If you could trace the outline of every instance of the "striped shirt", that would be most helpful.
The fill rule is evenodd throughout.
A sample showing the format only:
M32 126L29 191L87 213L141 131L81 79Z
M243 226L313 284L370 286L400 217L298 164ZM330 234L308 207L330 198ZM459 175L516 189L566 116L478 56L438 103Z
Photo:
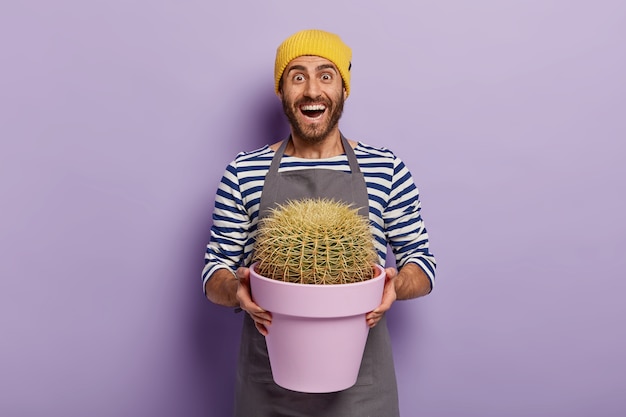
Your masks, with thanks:
M399 269L408 262L415 263L425 272L433 287L435 274L435 259L429 250L428 234L420 214L419 192L408 169L403 162L390 151L384 148L376 148L359 142L354 150L358 162L365 179L369 200L369 217L380 265L386 265L387 243L392 249ZM205 256L205 264L202 274L203 286L213 273L220 268L227 268L234 272L238 266L250 266L257 228L260 200L265 177L275 153L268 145L254 151L241 153L228 165L217 190L210 239ZM347 156L343 154L335 157L320 159L306 159L284 155L281 161L279 172L302 169L329 169L350 172Z

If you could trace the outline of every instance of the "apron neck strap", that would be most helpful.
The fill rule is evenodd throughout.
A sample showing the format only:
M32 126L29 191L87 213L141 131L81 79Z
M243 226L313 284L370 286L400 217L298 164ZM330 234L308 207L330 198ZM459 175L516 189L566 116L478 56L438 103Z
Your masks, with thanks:
M340 131L341 142L345 153L347 157L351 172L356 173L360 172L360 170L356 156L352 148L347 140ZM272 161L267 175L277 173L280 165L280 162L283 156L288 143L291 139L291 134L287 139L283 140L274 157Z

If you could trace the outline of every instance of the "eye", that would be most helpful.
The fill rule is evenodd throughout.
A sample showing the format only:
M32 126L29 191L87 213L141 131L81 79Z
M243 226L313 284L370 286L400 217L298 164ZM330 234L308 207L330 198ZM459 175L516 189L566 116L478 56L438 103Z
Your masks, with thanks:
M331 81L333 78L332 74L328 73L323 73L321 76L321 80L326 81Z
M293 81L296 82L300 82L304 81L305 78L304 75L300 74L296 74L295 76L294 74Z

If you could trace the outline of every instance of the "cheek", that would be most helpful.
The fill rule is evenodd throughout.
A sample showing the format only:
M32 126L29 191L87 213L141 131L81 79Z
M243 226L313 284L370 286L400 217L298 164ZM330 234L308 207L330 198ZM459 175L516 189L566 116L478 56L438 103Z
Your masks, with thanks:
M281 93L282 100L284 100L288 102L294 102L295 98L296 100L298 96L298 91L292 88L283 89Z
M287 95L283 95L283 101L289 105L292 106L295 104L295 99L293 96Z

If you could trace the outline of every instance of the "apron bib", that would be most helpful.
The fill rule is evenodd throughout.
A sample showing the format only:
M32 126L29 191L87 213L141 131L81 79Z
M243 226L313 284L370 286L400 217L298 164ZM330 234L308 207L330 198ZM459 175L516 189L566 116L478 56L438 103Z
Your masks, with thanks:
M329 393L302 393L284 389L273 382L265 338L257 331L251 318L245 313L241 341L235 395L235 417L309 417L313 416L336 417L399 417L396 381L390 341L385 316L369 333L356 385L344 391ZM369 202L366 185L353 150L342 134L341 139L350 167L350 173L325 169L306 169L280 173L278 169L289 139L284 141L276 152L266 177L262 193L259 211L259 221L276 205L304 198L329 198L359 207L359 214L369 218Z

